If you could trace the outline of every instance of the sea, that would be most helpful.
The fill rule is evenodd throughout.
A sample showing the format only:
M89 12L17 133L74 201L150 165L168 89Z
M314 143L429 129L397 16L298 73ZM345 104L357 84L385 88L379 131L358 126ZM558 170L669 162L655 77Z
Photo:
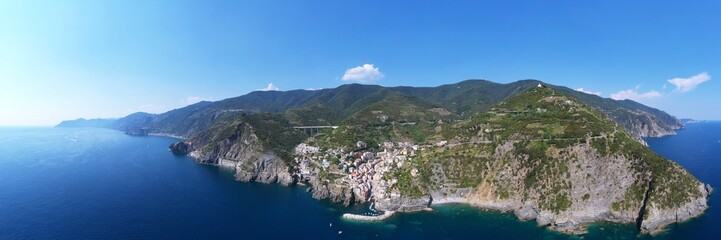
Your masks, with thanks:
M710 199L710 207L705 214L687 222L670 226L665 232L653 237L638 233L633 224L598 223L590 226L588 234L580 236L565 235L537 226L534 221L519 221L513 214L479 209L462 205L442 205L433 207L433 211L397 214L386 221L373 223L347 221L340 218L343 213L370 213L367 204L349 207L313 199L304 185L286 187L276 184L246 183L236 181L231 171L212 166L199 164L189 157L172 155L167 146L178 139L162 137L135 137L113 130L93 128L0 128L0 239L652 239L721 239L721 217L719 196L721 184L721 122L690 123L675 136L645 139L654 151L681 164L701 180L719 189Z

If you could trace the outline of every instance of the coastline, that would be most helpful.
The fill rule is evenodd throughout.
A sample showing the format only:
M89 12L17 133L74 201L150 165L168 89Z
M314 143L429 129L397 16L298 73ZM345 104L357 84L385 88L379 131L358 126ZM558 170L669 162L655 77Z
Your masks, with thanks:
M482 202L472 201L462 197L445 197L441 198L434 198L430 204L430 206L438 205L455 204L461 204L466 205L484 210L488 210L504 212L512 211L515 207L512 205L494 202Z
M442 198L432 198L432 200L430 204L431 206L435 205L450 204L464 204L473 205L471 202L463 198L459 197L446 197Z
M447 204L461 204L485 210L504 212L512 211L519 220L536 220L541 227L547 227L552 230L563 233L577 235L586 233L586 228L590 222L582 221L578 222L571 219L561 218L557 220L556 215L536 210L529 206L518 206L518 203L499 200L484 200L470 199L457 196L434 198L431 195L431 201L428 206ZM346 213L341 216L346 220L372 222L384 221L394 215L396 211L385 211L382 215L372 216ZM209 164L224 168L232 168L237 162L218 157L217 162ZM170 134L158 133L153 133L148 135L176 138L174 139L185 140L182 137ZM596 219L592 222L605 221L624 224L631 222L604 219ZM246 182L251 181L257 181L253 178L238 178L237 180ZM191 153L188 155L198 161L199 155ZM265 182L279 182L278 178ZM262 172L267 170L256 170ZM657 229L662 231L663 227Z

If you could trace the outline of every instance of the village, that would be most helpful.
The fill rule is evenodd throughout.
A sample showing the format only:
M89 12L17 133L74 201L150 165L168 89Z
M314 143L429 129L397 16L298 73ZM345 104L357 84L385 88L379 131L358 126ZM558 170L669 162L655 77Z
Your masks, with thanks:
M348 150L344 148L328 149L323 152L320 148L304 144L298 145L295 149L295 177L301 182L307 182L315 178L325 176L323 180L333 181L333 183L350 187L357 199L361 202L366 202L376 199L392 197L398 197L400 193L392 188L399 180L384 176L389 172L403 167L406 162L415 156L420 147L407 142L383 142L379 147L384 151L376 152L369 151L368 145L362 141L357 141L355 150ZM412 169L410 173L414 178L417 174L417 170Z

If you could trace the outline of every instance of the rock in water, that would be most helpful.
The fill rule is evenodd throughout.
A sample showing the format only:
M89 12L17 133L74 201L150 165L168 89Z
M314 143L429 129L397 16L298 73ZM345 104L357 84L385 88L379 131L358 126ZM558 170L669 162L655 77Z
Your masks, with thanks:
M181 141L171 144L169 147L172 153L178 155L185 155L189 153L190 151L190 143L189 143Z
M710 184L706 184L705 187L708 194L709 196L713 191L713 189Z

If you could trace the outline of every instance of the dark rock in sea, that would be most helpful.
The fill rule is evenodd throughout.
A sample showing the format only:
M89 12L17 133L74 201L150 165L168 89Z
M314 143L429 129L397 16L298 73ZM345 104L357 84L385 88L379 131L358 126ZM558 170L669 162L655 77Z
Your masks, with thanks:
M706 184L705 187L708 194L709 196L713 191L713 189L710 184Z
M178 142L172 143L169 147L172 153L178 155L184 155L188 154L191 150L190 143L180 141Z

